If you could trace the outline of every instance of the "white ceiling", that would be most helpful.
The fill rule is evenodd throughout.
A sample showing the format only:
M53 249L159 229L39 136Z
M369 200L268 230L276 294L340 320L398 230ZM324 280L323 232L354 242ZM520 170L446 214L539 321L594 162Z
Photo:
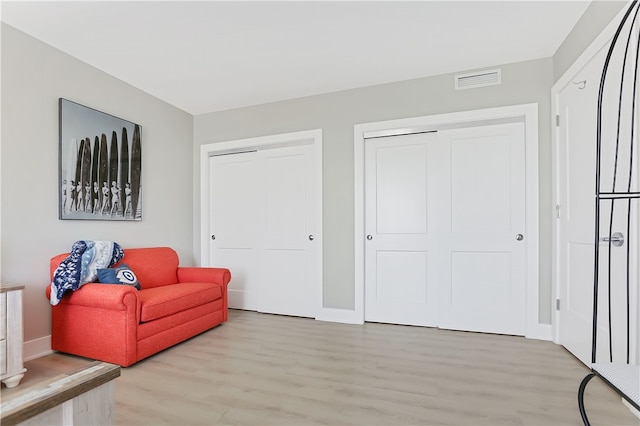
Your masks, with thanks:
M232 1L84 1L62 2L1 1L1 19L8 24L192 114L197 114L341 90L552 56L591 2L584 1L318 1L314 2Z

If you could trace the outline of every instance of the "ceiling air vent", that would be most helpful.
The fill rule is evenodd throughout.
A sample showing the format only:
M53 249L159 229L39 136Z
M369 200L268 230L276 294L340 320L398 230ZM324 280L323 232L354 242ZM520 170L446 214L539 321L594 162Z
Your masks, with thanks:
M501 84L501 69L493 69L491 70L484 70L471 73L461 74L455 76L455 90L467 89Z

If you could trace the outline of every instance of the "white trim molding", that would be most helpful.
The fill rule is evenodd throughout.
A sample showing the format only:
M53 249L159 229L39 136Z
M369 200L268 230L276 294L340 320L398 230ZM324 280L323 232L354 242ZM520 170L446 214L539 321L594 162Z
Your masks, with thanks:
M538 103L526 104L475 110L354 125L355 243L355 304L354 315L358 323L364 323L364 243L365 239L364 218L364 155L365 137L374 135L410 133L416 131L433 131L501 122L523 121L525 125L526 187L526 266L526 337L544 340L551 340L550 325L539 323L539 192L538 175L539 171L538 160Z
M339 323L352 324L363 324L363 320L357 316L355 311L350 309L344 309L328 308L322 307L317 316L316 315L316 320L323 321Z

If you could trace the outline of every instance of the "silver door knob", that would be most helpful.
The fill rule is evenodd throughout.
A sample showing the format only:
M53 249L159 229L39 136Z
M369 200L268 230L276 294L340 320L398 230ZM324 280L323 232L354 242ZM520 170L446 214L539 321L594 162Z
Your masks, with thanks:
M372 240L373 238L374 237L370 234L366 236L367 241L368 240Z
M618 247L622 246L624 243L624 235L620 232L616 232L611 235L611 237L606 237L600 238L600 241L605 242L610 242L612 246Z
M312 241L314 240L314 237L311 233L308 237L308 239Z
M517 234L515 238L516 238L517 241L522 241L524 239L524 235L522 234Z
M211 239L214 240L216 239L215 235L211 235Z

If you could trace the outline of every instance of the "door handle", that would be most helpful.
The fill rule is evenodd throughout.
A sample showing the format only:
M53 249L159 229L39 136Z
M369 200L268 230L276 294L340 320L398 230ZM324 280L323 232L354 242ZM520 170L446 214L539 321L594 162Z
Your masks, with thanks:
M216 239L216 236L215 235L211 235L211 239L214 240Z
M370 241L371 240L373 239L373 236L370 234L366 236L366 239Z
M312 241L314 240L314 235L310 234L308 237L309 240Z
M604 242L610 242L612 246L618 247L622 246L624 243L624 235L620 232L616 232L611 235L611 237L603 237L599 239L599 241Z
M524 235L522 234L517 234L515 237L516 240L518 241L522 241L524 239Z

